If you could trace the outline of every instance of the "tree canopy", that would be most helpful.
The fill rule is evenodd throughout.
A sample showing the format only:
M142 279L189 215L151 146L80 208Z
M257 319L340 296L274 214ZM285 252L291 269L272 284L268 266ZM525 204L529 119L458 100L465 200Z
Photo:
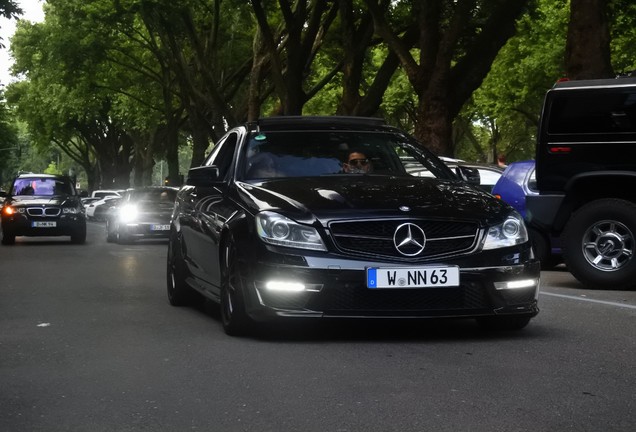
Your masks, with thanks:
M167 160L168 182L177 184L183 171L181 147L190 150L190 166L200 165L212 145L230 127L262 116L307 114L380 116L412 133L437 154L492 162L501 152L510 160L532 156L537 119L544 93L559 77L584 71L587 77L634 69L635 4L627 0L595 1L527 0L430 0L426 1L400 0L159 0L47 0L44 22L34 24L21 20L11 43L15 74L23 78L5 90L9 107L0 111L0 124L15 115L26 124L32 146L44 152L54 147L85 173L90 187L122 187L152 183L151 173L158 161ZM15 18L19 12L14 1L0 1L0 14ZM579 55L584 41L595 56Z

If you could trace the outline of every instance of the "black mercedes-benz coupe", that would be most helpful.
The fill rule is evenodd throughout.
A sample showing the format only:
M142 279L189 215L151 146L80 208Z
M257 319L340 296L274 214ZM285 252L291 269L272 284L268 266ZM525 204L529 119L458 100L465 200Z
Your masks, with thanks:
M411 136L374 118L326 117L278 117L262 119L231 130L218 142L201 167L190 169L186 183L179 191L171 222L167 264L167 292L171 305L185 305L193 299L193 290L220 304L222 325L227 334L238 335L251 331L255 322L301 318L474 318L487 328L522 329L538 312L540 266L534 256L522 217L509 205L461 179Z
M1 208L2 232L2 245L14 245L16 236L70 236L73 243L84 243L86 238L86 219L83 205L71 179L65 176L29 173L18 175L13 181L10 191Z

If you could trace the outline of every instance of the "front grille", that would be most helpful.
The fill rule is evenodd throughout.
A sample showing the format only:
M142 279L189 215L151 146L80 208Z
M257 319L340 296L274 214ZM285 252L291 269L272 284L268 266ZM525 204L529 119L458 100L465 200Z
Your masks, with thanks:
M47 216L58 216L62 210L58 207L32 207L27 209L27 214L30 216L38 216L42 217Z
M476 223L465 222L418 220L395 219L395 220L376 220L333 222L329 225L335 244L342 252L370 256L400 258L406 258L395 247L393 236L397 228L401 225L408 222L419 226L424 232L426 236L425 248L418 254L408 258L415 259L428 258L461 254L473 250L477 242L479 230Z
M485 310L492 307L482 286L477 283L469 283L453 288L402 289L371 290L361 285L350 286L337 289L326 289L307 304L307 309L324 311L326 314L373 313L395 313L432 314L436 312L453 311L471 311Z

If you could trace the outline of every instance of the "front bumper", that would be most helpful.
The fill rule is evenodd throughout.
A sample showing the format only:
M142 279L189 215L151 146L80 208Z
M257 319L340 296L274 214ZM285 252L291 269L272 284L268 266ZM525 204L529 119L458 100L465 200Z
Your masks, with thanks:
M13 214L15 215L2 217L2 231L17 236L68 236L76 234L86 229L86 220L84 214L62 214L56 217L31 217L24 214ZM54 222L55 226L41 227L35 225L43 222L49 225Z
M288 259L286 263L257 260L243 266L242 281L247 314L256 321L268 321L283 317L327 317L350 318L373 317L402 318L463 318L502 315L518 315L535 316L539 311L537 303L540 277L540 263L532 258L515 264L507 265L474 267L460 266L460 283L457 287L369 289L366 284L366 267L396 266L388 263L371 263L367 261L326 259L307 257L296 257L297 266ZM303 284L305 288L300 291L278 291L267 288L267 281L283 281ZM533 281L530 286L516 288L508 282Z
M120 224L119 227L120 235L133 239L168 238L170 233L169 226L169 222L141 222L124 224Z

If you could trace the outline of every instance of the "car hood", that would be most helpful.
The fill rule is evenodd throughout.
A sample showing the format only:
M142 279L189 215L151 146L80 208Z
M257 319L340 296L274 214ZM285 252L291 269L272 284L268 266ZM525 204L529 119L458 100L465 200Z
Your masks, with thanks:
M509 206L491 195L459 182L431 178L376 176L354 176L348 175L310 178L276 179L253 184L239 183L239 191L245 204L255 212L266 210L278 211L301 222L312 223L316 217L324 222L336 218L346 218L355 211L355 217L366 217L398 215L403 216L480 220L500 219L503 212L509 212Z
M77 198L68 196L59 196L14 196L9 199L7 199L6 204L9 204L17 206L59 206L64 205L77 200Z

